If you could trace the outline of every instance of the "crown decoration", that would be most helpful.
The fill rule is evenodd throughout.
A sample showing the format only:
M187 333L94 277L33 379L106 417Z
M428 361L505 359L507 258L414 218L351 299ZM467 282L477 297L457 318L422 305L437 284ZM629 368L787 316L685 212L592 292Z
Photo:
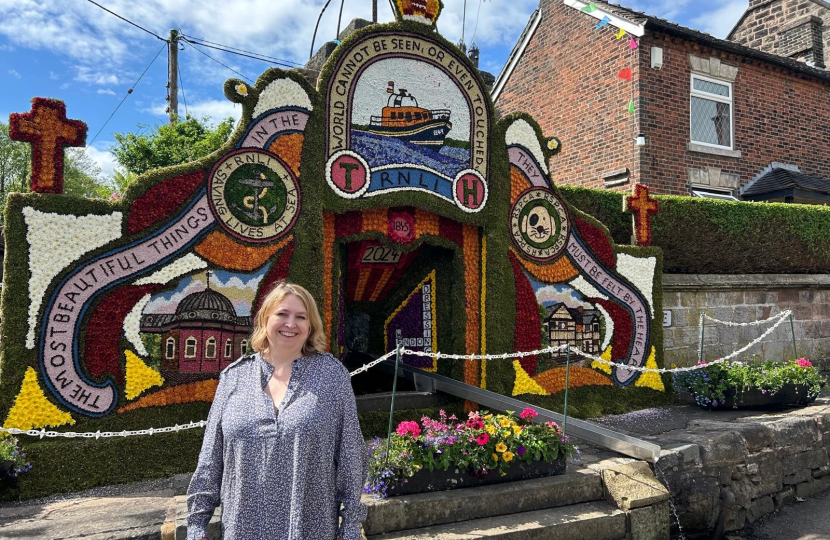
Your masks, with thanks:
M441 0L395 0L395 4L398 18L400 20L414 21L434 27L443 7Z

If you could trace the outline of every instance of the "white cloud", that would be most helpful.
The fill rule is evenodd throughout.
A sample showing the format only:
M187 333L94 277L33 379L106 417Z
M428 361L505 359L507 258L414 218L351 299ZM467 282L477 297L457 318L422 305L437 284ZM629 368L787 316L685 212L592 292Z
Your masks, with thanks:
M583 307L589 309L593 307L593 305L582 300L582 295L574 289L566 286L556 285L547 285L540 288L535 292L538 303L542 305L561 302L572 308L579 307Z
M8 69L8 73L18 79L19 79L22 77L20 73L13 69L9 70Z
M114 157L109 150L113 143L107 142L99 142L94 146L89 146L84 149L85 153L98 165L101 170L101 176L106 177L111 177L114 169L117 165Z
M710 12L702 13L692 20L695 27L716 37L724 39L729 33L748 7L747 0L733 0Z
M116 95L115 92L110 89L98 89L97 92L98 94L113 95L113 96Z
M60 76L54 72L50 70L49 73L49 79L52 80L59 80L60 78Z
M68 88L72 85L69 83L62 83L59 88L63 90Z
M198 118L209 117L212 123L218 123L231 116L236 122L241 116L241 107L237 104L224 100L216 100L210 99L193 103L188 103L187 112L193 117ZM167 116L166 108L167 104L162 105L154 105L144 111L159 116ZM179 115L184 117L185 111L185 107L183 102L180 98L179 103Z
M119 83L119 78L113 73L102 72L86 66L76 66L77 72L75 79L77 81L99 85L113 84L114 85Z

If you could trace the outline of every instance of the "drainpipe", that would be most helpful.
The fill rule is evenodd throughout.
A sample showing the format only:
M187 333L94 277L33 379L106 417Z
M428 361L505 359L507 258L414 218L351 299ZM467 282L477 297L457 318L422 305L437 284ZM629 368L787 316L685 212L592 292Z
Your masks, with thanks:
M721 540L724 534L726 525L734 509L735 501L735 495L726 488L722 488L720 494L722 505L715 528L709 540Z

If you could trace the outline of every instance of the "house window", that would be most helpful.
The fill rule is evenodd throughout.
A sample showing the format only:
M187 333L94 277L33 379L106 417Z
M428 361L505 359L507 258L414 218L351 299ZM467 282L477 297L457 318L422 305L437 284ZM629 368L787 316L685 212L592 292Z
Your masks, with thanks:
M692 196L702 198L708 198L732 201L738 201L737 198L733 196L731 191L708 190L704 189L692 189Z
M227 339L225 343L224 356L225 357L231 357L232 353L232 341L231 339Z
M697 75L692 75L691 83L690 110L690 134L692 142L709 146L733 149L733 104L732 83L711 79Z
M246 340L242 340L241 343L241 354L243 354L243 355L247 353L248 345L248 341Z
M175 355L175 340L173 337L169 337L166 341L165 346L165 357L168 359L173 359Z
M185 358L195 358L196 356L197 341L195 337L189 337L185 342L185 355L184 353Z
M205 346L205 358L216 358L216 340L213 336L207 339Z

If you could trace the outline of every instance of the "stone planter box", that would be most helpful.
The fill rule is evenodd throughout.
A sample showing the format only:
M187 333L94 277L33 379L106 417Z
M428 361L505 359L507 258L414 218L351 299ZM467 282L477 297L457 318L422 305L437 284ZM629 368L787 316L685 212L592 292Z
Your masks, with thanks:
M451 467L447 470L437 469L431 472L425 469L419 471L404 484L388 490L388 496L394 496L481 486L511 481L545 477L564 474L566 470L566 458L561 455L556 461L550 463L542 461L535 461L530 463L516 462L505 470L506 475L502 476L496 471L484 476L475 475L466 471Z
M774 394L764 393L759 389L753 388L741 391L735 388L728 389L724 394L725 398L718 406L713 408L720 409L750 407L781 406L789 405L796 406L805 406L815 401L816 396L808 397L808 389L807 385L787 384Z

